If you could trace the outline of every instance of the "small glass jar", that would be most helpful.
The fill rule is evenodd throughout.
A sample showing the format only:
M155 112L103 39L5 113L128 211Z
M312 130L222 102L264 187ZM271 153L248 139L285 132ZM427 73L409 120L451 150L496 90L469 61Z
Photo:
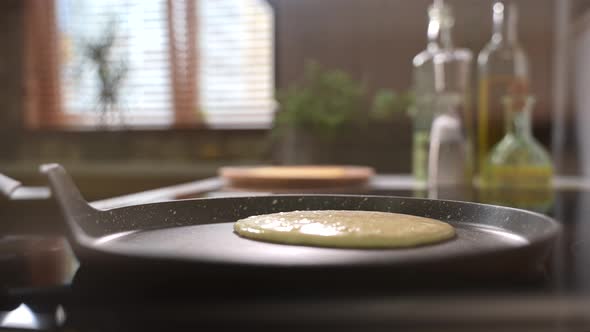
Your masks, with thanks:
M531 126L531 113L535 100L530 96L522 97L504 97L502 101L505 109L506 127L506 134L491 150L487 162L485 182L488 187L497 188L526 188L531 189L550 188L553 171L552 163L547 150L533 137Z

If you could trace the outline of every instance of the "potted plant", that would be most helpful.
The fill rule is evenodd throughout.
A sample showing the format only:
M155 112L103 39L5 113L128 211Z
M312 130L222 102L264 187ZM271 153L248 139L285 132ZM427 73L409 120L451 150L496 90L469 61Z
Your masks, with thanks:
M287 164L317 164L366 162L367 144L371 144L371 137L379 137L379 134L374 132L374 128L382 128L389 133L392 123L397 123L411 102L411 96L407 94L397 94L393 91L386 89L379 90L370 98L364 85L354 80L345 71L325 69L316 62L307 62L303 80L277 93L280 108L276 115L273 136L280 141L280 162Z
M80 74L84 71L91 73L98 84L96 111L98 112L97 121L99 126L108 128L114 125L124 126L124 117L123 110L120 104L120 97L123 86L128 75L129 69L126 60L113 53L118 39L118 28L115 18L111 18L97 38L82 43L83 56L80 65Z

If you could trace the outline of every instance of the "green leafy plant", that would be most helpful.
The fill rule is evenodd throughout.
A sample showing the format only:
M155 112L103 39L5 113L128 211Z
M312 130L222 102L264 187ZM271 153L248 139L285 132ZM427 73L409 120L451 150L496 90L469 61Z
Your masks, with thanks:
M281 108L277 115L276 121L278 129L287 127L304 128L319 135L332 136L348 124L363 120L366 115L362 110L365 96L365 90L363 86L355 81L346 73L340 70L325 70L317 62L310 62L306 64L304 77L301 83L290 87L283 91L278 91L278 100Z
M413 95L408 92L398 94L395 91L387 89L382 89L377 91L373 99L373 102L371 110L371 118L377 120L393 120L398 116L406 113L410 108L413 103Z
M109 121L109 115L113 116L117 112L122 125L123 119L122 111L118 106L120 99L120 93L128 73L128 67L127 62L123 59L115 59L112 51L117 40L117 28L116 21L113 17L109 23L105 25L103 31L96 40L86 42L82 44L84 59L82 65L85 70L93 70L96 74L96 79L99 84L99 89L97 97L97 109L99 113L99 117L101 125L107 125Z
M399 114L404 114L412 102L412 97L409 93L396 94L393 90L383 89L378 91L373 97L371 110L367 113L370 103L364 86L350 77L346 72L339 70L329 70L322 67L316 62L311 61L306 64L304 76L301 82L277 93L280 109L276 116L275 135L280 135L285 128L293 128L304 129L325 138L332 138L348 128L366 125L369 120L383 121L392 120Z

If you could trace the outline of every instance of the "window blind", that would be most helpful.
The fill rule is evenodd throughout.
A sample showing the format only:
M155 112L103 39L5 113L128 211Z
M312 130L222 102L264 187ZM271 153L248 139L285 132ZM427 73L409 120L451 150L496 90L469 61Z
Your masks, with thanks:
M274 109L274 25L272 9L265 0L199 0L199 7L200 87L201 106L210 124L222 124L226 122L240 123L241 125L267 123L271 122Z
M115 38L106 61L108 69L120 70L126 74L118 90L118 101L116 108L123 116L125 125L143 124L150 125L188 124L201 120L213 126L235 125L240 126L257 126L270 124L275 105L274 98L274 26L272 10L265 0L55 0L55 20L59 49L53 50L57 57L59 89L59 110L67 118L74 118L77 124L92 123L100 112L103 86L99 78L102 70L98 62L90 56L92 47L104 42L111 33Z

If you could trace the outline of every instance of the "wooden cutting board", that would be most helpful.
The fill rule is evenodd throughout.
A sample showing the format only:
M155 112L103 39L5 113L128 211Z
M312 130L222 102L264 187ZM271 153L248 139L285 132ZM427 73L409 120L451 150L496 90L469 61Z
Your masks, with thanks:
M242 167L224 167L219 170L220 176L227 181L227 185L233 188L240 189L276 191L287 191L299 189L313 190L318 189L347 188L364 186L374 174L374 170L370 167L358 166L264 166Z

